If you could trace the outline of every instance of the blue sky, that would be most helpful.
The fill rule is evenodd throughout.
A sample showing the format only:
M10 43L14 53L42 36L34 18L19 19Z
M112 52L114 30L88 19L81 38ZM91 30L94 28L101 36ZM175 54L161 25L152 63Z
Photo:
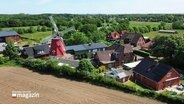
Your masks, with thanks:
M184 0L1 0L0 5L0 14L12 14L23 13L35 14L46 13L65 13L84 14L99 14L97 13L104 14L122 14L141 13L184 13L184 8L183 3L184 5Z

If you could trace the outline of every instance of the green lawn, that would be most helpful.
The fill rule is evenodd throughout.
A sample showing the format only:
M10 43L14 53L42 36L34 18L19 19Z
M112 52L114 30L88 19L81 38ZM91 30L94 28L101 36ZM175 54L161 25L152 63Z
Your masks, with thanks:
M144 88L131 81L126 81L128 82L122 83L128 86L135 87L138 89L144 89Z
M180 83L184 84L184 79L180 81L182 82Z
M158 35L164 36L171 35L175 35L173 34L164 33L160 33L157 31L151 31L153 32L145 33L144 36L146 36L152 39ZM184 30L175 30L179 33L177 34L184 34Z
M52 34L52 32L50 31L46 31L48 32L42 32L28 33L20 35L22 38L22 40L19 44L20 46L28 44L31 45L35 43L38 43L43 39Z
M157 26L161 23L159 22L144 22L134 21L130 21L130 26L133 27L141 27L149 25L152 27L159 27ZM171 23L166 23L166 27L169 28L171 28Z

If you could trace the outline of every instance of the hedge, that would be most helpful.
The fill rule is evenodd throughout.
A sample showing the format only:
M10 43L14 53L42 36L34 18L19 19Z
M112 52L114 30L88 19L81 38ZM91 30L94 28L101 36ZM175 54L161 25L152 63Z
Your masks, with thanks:
M57 76L63 76L75 79L76 80L81 80L85 81L90 82L90 83L115 89L130 93L141 96L143 96L159 100L164 102L178 104L184 104L184 98L183 98L179 96L174 96L164 93L158 93L154 91L146 89L143 90L139 89L134 88L136 87L132 87L125 85L121 84L123 83L118 82L114 79L100 75L95 72L81 72L68 66L58 66L56 61L49 61L37 59L25 59L22 65L32 70L44 73L48 73Z
M133 53L140 56L145 57L149 57L150 55L150 53L144 51L138 50L134 50Z
M4 64L7 63L9 59L6 57L1 57L0 55L0 64Z

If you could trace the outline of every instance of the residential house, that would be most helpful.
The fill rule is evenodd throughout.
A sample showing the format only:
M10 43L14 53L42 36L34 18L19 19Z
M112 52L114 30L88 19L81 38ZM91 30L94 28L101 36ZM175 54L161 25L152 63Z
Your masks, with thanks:
M152 89L159 90L161 90L167 87L173 86L174 85L178 85L180 80L180 74L172 67L168 65L163 64L153 60L154 59L146 58L145 58L137 65L133 71L134 75L134 80L139 83L143 84L143 85Z
M135 47L139 47L140 48L144 46L145 42L144 38L142 34L134 33L126 33L121 36L122 41L123 39L125 44L130 44L134 46Z
M95 52L101 51L105 51L105 50L107 46L108 45L106 45L103 43L90 43L88 44L74 45L70 46L66 46L66 52L71 54L75 56L74 57L75 59L79 59L87 57L92 57L97 53Z
M97 52L95 56L94 61L95 62L97 66L102 66L102 65L110 68L113 67L114 67L118 66L115 59L112 58L112 53L115 51L111 50L107 50L105 51L101 51Z
M25 57L32 57L36 58L40 57L49 56L50 52L50 48L48 44L44 44L40 45L36 45L32 47L23 47L23 49L21 51L22 54L21 55Z
M102 52L97 52L96 56L95 57L95 63L96 61L97 65L101 66L99 65L105 65L107 67L116 67L121 66L125 63L134 61L134 57L133 50L132 46L129 44L122 45L116 44L113 45L107 48L107 50Z
M7 41L13 40L17 42L20 41L20 37L18 33L15 31L0 31L0 42L9 42Z
M116 56L114 57L118 59L116 60L118 60L120 65L122 65L122 63L126 63L134 61L134 57L135 59L133 51L133 47L129 44L120 45L119 43L116 43L111 46L106 49L109 50L114 50L114 53L111 55Z
M112 32L108 34L106 38L107 40L112 41L117 40L121 38L120 34L117 32Z

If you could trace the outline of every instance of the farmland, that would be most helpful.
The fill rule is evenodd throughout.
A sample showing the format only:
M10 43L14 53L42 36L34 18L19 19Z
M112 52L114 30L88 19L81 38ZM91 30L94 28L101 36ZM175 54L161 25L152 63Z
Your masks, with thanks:
M145 33L144 36L148 36L148 37L153 39L155 37L159 35L161 36L174 35L172 34L164 33L160 33L157 31L151 31L153 32ZM176 30L178 33L179 34L181 35L184 34L184 30Z
M130 21L130 27L141 27L149 25L152 27L159 27L157 26L161 23L159 22L142 22L134 21ZM166 23L166 27L169 28L171 28L171 23Z
M141 103L148 104L161 104L161 102L142 97L135 96L130 94L127 94L122 92L109 89L92 85L86 83L73 81L60 78L61 79L48 75L41 75L37 73L35 73L26 69L17 67L2 67L0 68L0 72L1 74L0 79L4 79L0 81L1 96L0 99L1 103L5 104L12 103L18 104L22 103L31 104L35 103L40 104L75 104L128 104L143 104ZM40 98L32 98L28 99L20 98L11 98L11 91L14 91L12 90L16 91L29 90L33 92L36 92L40 94Z

